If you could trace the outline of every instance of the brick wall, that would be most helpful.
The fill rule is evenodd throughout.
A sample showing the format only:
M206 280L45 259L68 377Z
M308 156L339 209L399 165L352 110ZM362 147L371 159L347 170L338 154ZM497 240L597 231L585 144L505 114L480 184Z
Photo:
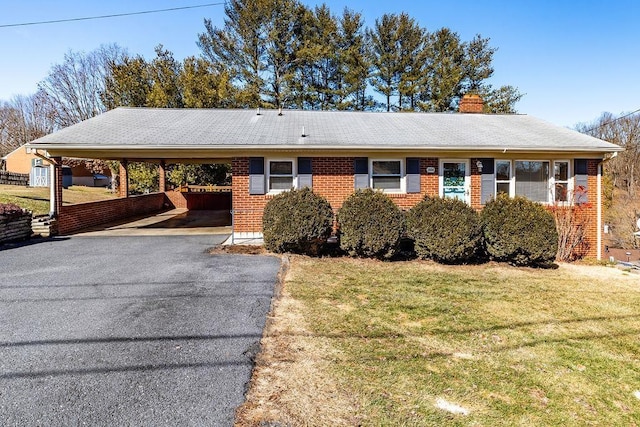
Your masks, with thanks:
M117 199L63 206L60 210L58 221L58 230L61 235L69 234L87 228L126 218L160 211L164 208L165 202L165 193L152 193L154 194L143 195Z
M195 192L191 193L187 192L171 191L167 191L166 196L169 202L176 208L185 208L191 210L231 210L231 193L219 192L203 192L199 193Z
M260 232L262 228L262 213L265 205L272 195L249 195L249 158L234 158L232 162L232 203L234 214L234 231L239 232ZM341 207L343 202L354 190L354 158L350 157L333 158L329 157L316 157L312 159L313 179L313 191L325 197L336 212ZM395 203L402 209L409 209L421 200L425 194L433 196L438 195L438 158L422 158L420 162L422 194L389 194ZM433 167L435 172L430 174L426 173L428 167Z
M589 238L589 248L585 256L595 258L597 257L597 234L598 230L597 217L597 172L599 160L591 159L588 163L587 169L588 177L588 187L587 194L589 203L584 206L584 213L587 219L586 227L587 229L587 235ZM601 253L604 253L603 246L601 248Z
M262 212L266 203L273 195L249 195L249 158L234 158L232 162L232 202L234 213L234 231L239 232L261 232ZM313 191L327 198L335 212L341 207L343 201L354 191L353 158L316 157L312 159L313 177ZM426 195L435 196L439 195L439 162L437 158L420 158L421 194L390 194L393 201L404 210L410 209ZM583 211L588 219L587 225L588 247L587 256L596 258L597 253L597 166L599 161L595 159L588 162L588 191L589 203L584 207ZM470 165L471 206L477 210L481 210L481 175L477 167L478 158L471 158ZM427 167L434 167L435 173L427 173Z

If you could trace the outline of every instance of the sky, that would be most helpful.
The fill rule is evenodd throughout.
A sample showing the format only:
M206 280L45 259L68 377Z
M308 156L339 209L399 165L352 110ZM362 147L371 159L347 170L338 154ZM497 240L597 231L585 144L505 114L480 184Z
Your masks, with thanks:
M492 47L498 48L493 61L495 72L490 82L493 86L513 85L526 96L515 106L519 113L528 114L561 126L572 127L579 123L591 123L604 112L619 114L640 109L640 54L640 33L637 24L640 13L640 3L636 0L610 1L582 0L462 0L452 1L412 0L326 0L327 4L335 15L347 7L363 14L366 25L371 27L383 14L406 12L430 32L446 26L459 34L464 41L470 40L477 34L490 38ZM54 64L61 63L69 50L89 52L104 44L116 43L133 55L140 54L149 59L154 57L154 46L161 44L178 59L201 54L196 42L198 34L204 31L204 18L211 19L214 25L222 26L225 15L223 4L185 10L104 19L29 26L5 27L1 25L126 13L218 3L224 0L168 0L102 1L0 0L0 100L33 93ZM303 0L306 5L313 7L322 3Z

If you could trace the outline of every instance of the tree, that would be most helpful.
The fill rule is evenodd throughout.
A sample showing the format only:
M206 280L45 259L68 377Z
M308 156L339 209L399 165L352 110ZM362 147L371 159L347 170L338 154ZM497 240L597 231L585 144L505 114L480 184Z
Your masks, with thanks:
M182 97L182 89L180 83L180 76L182 72L181 64L174 58L172 52L166 50L161 44L155 47L156 57L148 65L147 70L151 84L151 88L148 94L146 102L146 106L160 108L180 108L183 106Z
M455 101L461 96L465 74L465 45L461 40L458 34L447 28L442 28L429 36L426 55L426 67L427 79L425 87L421 94L420 106L422 110L441 112L455 110L456 106Z
M102 100L106 108L110 110L119 106L136 107L143 107L147 105L147 101L152 85L148 72L148 65L145 59L139 55L134 57L125 56L121 61L109 60L109 74L105 80L105 90L102 96Z
M220 70L216 68L213 64L202 58L188 57L183 61L182 73L180 77L180 83L182 87L183 97L183 106L189 108L228 108L236 106L236 90L231 83L228 71L224 69Z
M613 187L611 208L605 211L605 219L611 226L610 238L615 246L627 248L640 248L640 239L634 238L633 234L636 230L636 222L640 215L640 114L625 114L618 116L608 113L603 113L600 117L590 124L583 123L576 126L576 130L618 145L626 149L604 164L605 183L610 182Z
M9 102L3 103L0 107L0 156L5 155L22 145L35 139L39 138L52 132L55 128L54 114L51 110L46 95L41 90L30 96L19 95L15 97Z
M366 95L367 83L370 73L371 65L369 47L366 43L366 33L364 29L364 22L361 14L345 8L339 22L339 34L337 50L338 54L338 62L342 79L339 89L337 109L364 110L371 108L374 103L371 97Z
M483 38L478 33L472 41L466 44L464 65L465 81L465 91L468 93L474 93L478 94L489 89L485 81L493 75L494 70L492 64L493 56L497 49L489 46L490 38Z
M515 87L507 85L496 89L491 89L489 84L482 89L486 92L481 93L484 103L483 109L485 113L500 114L514 114L518 112L515 108L515 104L520 101L524 94L520 93Z
M398 36L397 31L399 24L399 20L398 15L392 14L384 14L381 19L375 21L374 29L367 32L369 43L371 47L372 76L370 81L375 91L386 97L386 108L387 112L391 111L391 97L397 94L398 90L398 72L400 65L400 59L397 47Z
M39 85L39 90L45 93L51 109L54 113L55 123L58 128L66 127L95 116L107 110L101 96L105 90L105 82L110 72L109 64L120 61L126 51L115 45L102 46L97 50L87 53L69 51L64 57L62 64L53 65L48 75Z
M214 28L209 20L205 20L205 33L199 34L198 44L202 51L203 57L215 64L225 64L229 66L231 79L233 83L238 85L240 102L247 107L272 106L281 107L291 95L290 84L294 76L298 49L303 40L303 25L307 9L297 0L232 0L225 5L226 20L223 28Z
M230 185L229 178L231 170L228 164L176 164L168 166L168 181L176 186L185 185Z
M399 16L398 23L397 46L399 56L398 69L398 91L399 95L398 106L400 109L404 109L406 103L404 100L408 100L408 109L412 111L416 109L416 99L420 90L425 84L424 74L425 53L426 55L425 47L427 39L427 31L423 28L419 26L415 20L404 13Z

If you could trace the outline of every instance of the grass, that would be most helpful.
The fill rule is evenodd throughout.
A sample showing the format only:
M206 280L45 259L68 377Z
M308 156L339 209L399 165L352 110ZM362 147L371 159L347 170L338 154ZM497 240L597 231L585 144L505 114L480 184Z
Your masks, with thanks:
M26 187L0 184L0 203L13 203L23 208L31 211L36 215L48 214L49 210L49 188L45 187ZM108 189L96 187L72 186L67 189L63 189L63 205L75 204L117 198L117 194L113 193Z
M421 262L386 263L368 260L294 258L264 341L246 405L239 411L238 424L250 425L272 422L296 425L489 425L494 426L587 425L638 425L640 417L640 386L640 277L607 267L562 265L558 270L520 269L496 264L457 267ZM469 411L467 416L436 407L438 403L456 405Z

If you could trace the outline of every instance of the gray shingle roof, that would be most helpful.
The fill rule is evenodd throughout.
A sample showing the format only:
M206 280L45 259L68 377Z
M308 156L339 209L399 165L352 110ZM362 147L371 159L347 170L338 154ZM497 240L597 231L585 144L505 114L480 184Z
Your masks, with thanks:
M432 113L388 113L284 110L280 117L277 110L262 110L260 115L254 110L178 109L118 108L98 116L36 140L30 144L37 147L134 147L178 148L185 147L215 149L277 148L352 149L356 148L371 149L497 150L610 152L620 150L617 146L572 130L556 126L527 115L499 115ZM306 137L302 137L303 127Z

